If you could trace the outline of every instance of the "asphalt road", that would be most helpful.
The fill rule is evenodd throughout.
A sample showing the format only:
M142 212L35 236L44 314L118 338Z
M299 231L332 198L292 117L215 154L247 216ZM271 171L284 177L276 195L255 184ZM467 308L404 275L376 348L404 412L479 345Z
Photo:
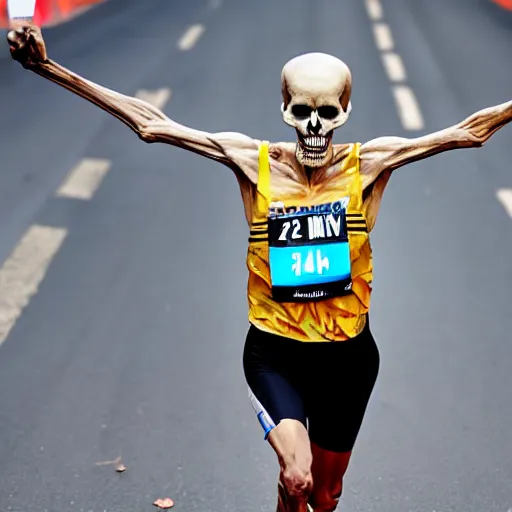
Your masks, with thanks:
M145 145L115 119L10 61L5 43L0 51L0 261L6 260L32 223L63 227L69 232L41 284L0 349L0 512L149 512L156 497L172 496L177 511L269 511L275 508L277 464L249 405L240 359L247 326L245 251L247 232L236 179L220 165L172 147ZM399 170L389 183L374 236L375 272L372 324L382 354L381 372L347 477L342 509L353 512L506 512L512 510L512 337L512 220L496 197L497 189L511 187L512 126L496 134L483 149L453 151ZM383 11L424 118L424 129L412 133L403 129L363 2L313 1L157 0L113 0L67 25L44 31L50 56L81 75L129 95L140 89L172 88L172 97L164 111L179 122L208 131L238 130L258 138L287 141L295 134L280 120L280 68L290 56L314 50L336 54L349 64L354 75L353 116L335 140L364 141L380 135L414 136L454 124L478 109L512 99L512 19L486 0L382 0ZM55 197L55 192L73 166L84 158L110 159L113 166L90 202ZM188 25L203 24L205 31L193 49L182 51L176 45ZM100 464L121 457L128 470L117 474L112 464Z

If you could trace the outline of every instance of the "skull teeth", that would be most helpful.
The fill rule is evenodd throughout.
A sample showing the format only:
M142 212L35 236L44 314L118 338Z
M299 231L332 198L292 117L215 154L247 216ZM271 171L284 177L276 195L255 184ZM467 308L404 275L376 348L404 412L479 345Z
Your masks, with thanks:
M302 138L301 143L302 147L306 150L312 152L323 152L327 149L328 145L328 138L321 136L312 137L310 136Z
M327 139L324 137L305 137L304 140L304 144L312 148L322 148L326 146L327 144Z

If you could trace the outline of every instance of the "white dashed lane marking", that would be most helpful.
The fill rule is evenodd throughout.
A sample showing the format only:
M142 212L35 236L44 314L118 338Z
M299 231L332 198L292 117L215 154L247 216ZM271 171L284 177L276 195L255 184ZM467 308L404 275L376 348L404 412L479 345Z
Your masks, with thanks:
M393 82L401 82L405 81L407 77L405 67L401 58L398 54L390 52L382 54L382 58L385 69L389 79Z
M163 88L155 90L140 90L136 93L136 97L148 103L161 110L162 110L171 98L172 92L170 88Z
M183 51L187 51L194 47L200 38L206 28L202 24L197 24L189 27L183 35L178 42L178 48Z
M422 114L415 96L411 88L405 85L398 85L393 87L393 92L400 119L404 128L408 130L421 130L424 126Z
M375 23L373 27L374 36L377 47L381 51L390 51L394 49L394 42L391 30L388 24L382 23Z
M62 244L67 234L67 229L38 225L34 225L29 229L11 255L5 262L0 271L0 345L4 342L25 307L29 304L31 297L36 294L39 286L45 276L50 263Z
M498 199L502 204L506 211L508 215L512 218L512 189L508 188L510 189L502 188L504 189L499 189L496 194L496 195Z
M110 160L86 158L81 161L76 167L72 169L64 182L55 194L59 197L64 197L82 200L90 200L100 185L111 166Z
M369 16L371 20L376 21L380 20L383 16L383 12L381 4L379 0L366 0L365 3L366 8Z
M395 52L395 45L393 35L390 26L382 21L384 16L383 7L379 0L365 0L365 4L368 15L373 24L373 33L376 45L381 54L383 65L389 79L393 84L406 82L407 78L406 68L402 59L399 54ZM408 85L393 85L393 94L400 121L405 130L421 130L424 126L424 122L420 106L412 89Z

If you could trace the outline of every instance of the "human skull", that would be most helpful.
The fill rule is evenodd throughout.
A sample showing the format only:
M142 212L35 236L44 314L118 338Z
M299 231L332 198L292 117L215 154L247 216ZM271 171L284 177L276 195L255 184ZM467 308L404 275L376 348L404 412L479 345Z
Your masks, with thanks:
M326 164L332 156L332 140L333 130L345 124L349 117L351 110L351 73L347 65L336 57L321 53L307 53L294 58L287 62L283 68L281 78L283 101L281 108L284 122L296 129L298 140L296 156L301 164L308 167L320 167Z

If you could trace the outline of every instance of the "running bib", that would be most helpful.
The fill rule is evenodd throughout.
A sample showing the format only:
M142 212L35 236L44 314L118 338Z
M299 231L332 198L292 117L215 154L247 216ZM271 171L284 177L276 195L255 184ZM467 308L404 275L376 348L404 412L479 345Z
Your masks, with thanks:
M336 208L325 208L316 212L315 208L289 213L273 213L268 219L270 272L273 299L279 302L304 302L317 301L348 294L352 287L350 251L348 238L345 201L340 201L331 204Z

